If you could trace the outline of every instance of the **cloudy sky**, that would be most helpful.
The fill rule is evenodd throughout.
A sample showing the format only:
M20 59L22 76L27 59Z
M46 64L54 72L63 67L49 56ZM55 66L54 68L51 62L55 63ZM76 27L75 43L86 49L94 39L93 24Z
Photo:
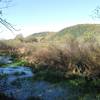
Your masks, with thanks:
M6 9L3 9L3 13L1 17L5 19L13 25L16 29L20 29L20 31L16 32L13 34L4 27L1 24L0 26L1 30L0 31L0 38L12 38L16 35L15 34L21 33L25 36L26 36L33 33L44 31L58 31L68 26L75 25L75 24L90 23L99 23L100 21L95 19L92 19L91 15L92 15L94 9L98 6L100 6L100 0L11 0L14 1L10 4L13 6Z

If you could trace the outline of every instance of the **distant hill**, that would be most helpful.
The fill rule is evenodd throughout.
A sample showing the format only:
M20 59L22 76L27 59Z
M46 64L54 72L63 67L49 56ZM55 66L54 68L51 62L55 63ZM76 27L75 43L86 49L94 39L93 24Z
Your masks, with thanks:
M96 34L100 33L100 24L79 24L77 25L65 28L55 34L53 37L54 40L58 40L62 38L63 39L67 37L65 36L71 35L77 38L77 37L81 36L85 34L92 33L92 34Z
M89 33L96 34L94 35L100 34L100 24L77 24L79 25L75 25L70 27L65 28L58 32L46 32L36 33L31 35L27 37L26 38L26 39L30 39L35 38L42 41L52 41L50 40L55 41L55 40L58 41L63 40L67 38L68 36L72 36L77 38L78 37L82 36Z
M54 32L42 32L38 33L35 33L31 35L30 35L24 39L28 40L32 40L43 41L49 41L47 40L51 39L51 37L57 33Z

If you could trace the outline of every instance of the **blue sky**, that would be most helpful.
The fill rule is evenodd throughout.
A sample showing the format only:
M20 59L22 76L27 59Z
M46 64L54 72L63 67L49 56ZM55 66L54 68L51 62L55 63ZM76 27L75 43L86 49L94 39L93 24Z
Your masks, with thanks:
M4 18L9 22L15 26L16 28L21 29L21 30L16 33L21 33L25 36L29 35L30 34L37 32L46 31L58 31L65 27L77 24L88 23L99 23L100 21L98 20L93 20L91 17L92 11L98 6L100 6L100 0L13 0L12 4L13 6L4 10L3 13L3 18ZM6 29L6 31L1 33L0 36L1 38L5 37L6 38L10 38L14 36L13 34L8 31ZM7 34L8 33L10 34Z

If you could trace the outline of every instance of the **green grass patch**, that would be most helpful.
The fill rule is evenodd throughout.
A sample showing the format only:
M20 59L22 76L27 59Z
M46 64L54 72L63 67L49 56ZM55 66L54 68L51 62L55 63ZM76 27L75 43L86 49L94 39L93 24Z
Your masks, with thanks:
M28 65L26 61L24 60L18 60L16 61L12 62L14 63L8 64L4 64L0 66L3 67L11 67L14 66L12 67L16 66L14 67L19 66L23 66Z

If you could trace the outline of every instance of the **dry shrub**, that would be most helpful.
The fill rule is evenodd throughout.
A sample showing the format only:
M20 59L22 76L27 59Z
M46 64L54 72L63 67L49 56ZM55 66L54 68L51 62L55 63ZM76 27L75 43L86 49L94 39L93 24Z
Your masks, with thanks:
M27 61L33 65L37 65L37 67L50 68L54 68L58 70L60 70L64 72L70 72L72 74L76 74L86 76L99 76L100 74L100 45L97 43L96 42L92 44L91 42L83 43L78 42L76 39L72 39L72 40L66 42L68 43L53 44L53 45L51 44L47 47L42 47L38 49L36 46L34 50L31 46L26 46L25 53L23 55L23 59L27 60Z
M99 43L95 41L95 42L90 41L85 42L81 42L74 38L70 38L66 43L52 43L48 45L46 43L46 46L39 46L38 43L34 44L30 43L22 43L18 46L17 47L6 51L11 51L12 54L16 54L19 59L23 59L27 61L28 63L32 65L36 65L37 67L50 68L55 68L56 70L60 70L64 72L70 72L71 74L75 74L94 77L99 76L100 76L100 45Z
M76 52L73 53L72 51L71 54L72 52L71 61L72 59L71 63L74 64L74 69L75 67L74 72L75 72L82 75L89 76L99 76L100 74L100 46L98 44L94 43L93 44L89 42L90 43L82 43L84 44L79 43L79 45L76 45ZM73 49L75 50L74 47Z
M7 43L0 42L0 53L3 54L11 55L15 54L16 50L15 48L6 44Z

